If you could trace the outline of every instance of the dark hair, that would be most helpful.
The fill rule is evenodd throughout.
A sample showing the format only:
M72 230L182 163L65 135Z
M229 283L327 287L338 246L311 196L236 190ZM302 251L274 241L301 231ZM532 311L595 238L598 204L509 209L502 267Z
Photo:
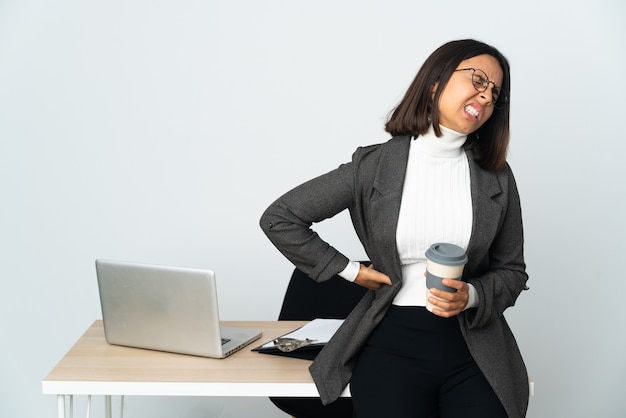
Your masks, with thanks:
M401 101L392 112L385 125L385 130L395 136L417 136L425 134L432 124L437 136L442 136L439 124L439 109L432 103L437 103L451 76L461 61L485 54L492 56L499 62L503 72L502 92L494 105L494 113L476 132L469 134L465 147L473 150L476 160L481 167L491 171L497 171L505 166L509 139L510 67L507 59L494 47L473 39L449 41L437 49L426 59ZM432 88L437 83L437 87L433 95Z

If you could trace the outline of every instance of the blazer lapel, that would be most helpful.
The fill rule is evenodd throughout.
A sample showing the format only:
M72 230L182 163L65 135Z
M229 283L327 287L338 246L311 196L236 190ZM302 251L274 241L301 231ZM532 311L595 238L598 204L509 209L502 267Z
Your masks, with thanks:
M408 160L411 137L394 137L389 143L380 159L372 187L373 191L371 200L372 226L377 233L376 242L377 252L382 260L394 260L393 265L385 266L390 277L402 280L401 265L396 245L396 233L404 182Z
M502 190L495 173L490 172L480 168L474 159L471 151L467 151L470 171L472 203L473 209L473 221L472 230L467 252L469 261L467 266L469 271L473 271L476 264L483 259L489 249L490 244L493 240L496 234L502 213L502 207L494 201L494 197L502 193Z

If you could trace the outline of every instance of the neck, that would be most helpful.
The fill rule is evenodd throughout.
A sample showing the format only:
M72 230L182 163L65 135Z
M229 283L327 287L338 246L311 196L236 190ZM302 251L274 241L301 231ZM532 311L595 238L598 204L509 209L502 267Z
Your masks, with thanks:
M417 142L425 153L438 157L452 158L457 157L462 153L462 148L467 138L467 135L457 132L440 125L442 135L441 137L437 137L434 131L434 127L432 125L428 132L420 137L416 138Z

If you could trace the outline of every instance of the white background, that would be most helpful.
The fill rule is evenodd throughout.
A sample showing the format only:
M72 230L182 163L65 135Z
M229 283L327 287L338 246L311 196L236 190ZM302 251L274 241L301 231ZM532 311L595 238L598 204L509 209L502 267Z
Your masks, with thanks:
M523 205L530 289L507 314L536 386L528 417L626 417L626 336L624 330L623 276L626 199L623 168L625 164L624 101L626 93L626 7L621 0L494 1L432 1L294 0L168 1L0 0L0 315L0 417L55 416L55 397L41 395L41 380L100 313L94 266L97 257L215 269L218 277L222 319L276 319L292 266L269 244L257 225L264 207L289 188L348 161L356 146L386 141L383 121L402 95L425 58L439 45L453 39L473 37L495 45L509 58L512 68L512 140L509 159L517 178ZM265 399L127 398L127 417L284 417ZM323 236L352 259L365 257L344 213L317 228Z

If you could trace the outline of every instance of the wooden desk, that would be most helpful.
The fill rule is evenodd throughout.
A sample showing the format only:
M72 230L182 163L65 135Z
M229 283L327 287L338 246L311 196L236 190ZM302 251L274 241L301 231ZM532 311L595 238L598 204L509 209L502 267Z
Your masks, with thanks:
M306 323L302 321L222 321L223 325L259 329L264 333L261 338L226 359L213 359L110 345L105 341L102 320L97 320L42 381L43 394L54 394L58 396L58 418L65 417L65 395L106 395L107 416L110 416L110 395L196 396L239 396L264 397L273 396L314 397L319 396L308 370L311 361L251 352L252 348L286 333ZM347 388L342 396L350 396Z

